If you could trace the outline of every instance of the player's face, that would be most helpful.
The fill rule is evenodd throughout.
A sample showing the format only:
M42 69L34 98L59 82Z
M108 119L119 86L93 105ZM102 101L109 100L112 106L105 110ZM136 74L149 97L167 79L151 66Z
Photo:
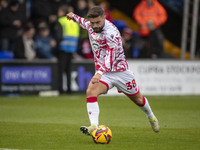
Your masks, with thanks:
M93 27L94 32L99 33L101 32L104 26L105 21L105 17L103 16L99 16L95 18L89 18L91 25L92 29Z

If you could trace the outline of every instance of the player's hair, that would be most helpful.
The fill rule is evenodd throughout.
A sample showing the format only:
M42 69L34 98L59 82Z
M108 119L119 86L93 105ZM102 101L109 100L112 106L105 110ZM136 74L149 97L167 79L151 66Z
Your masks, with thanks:
M99 6L95 6L93 7L88 11L87 16L89 18L95 18L100 16L104 16L104 10Z

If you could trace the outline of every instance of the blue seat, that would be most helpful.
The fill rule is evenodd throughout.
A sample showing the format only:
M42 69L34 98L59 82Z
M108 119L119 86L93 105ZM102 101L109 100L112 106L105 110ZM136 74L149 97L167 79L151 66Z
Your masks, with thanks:
M14 55L12 51L0 51L0 59L10 59L8 60L13 59L14 59Z
M117 30L122 30L127 27L127 25L125 21L121 20L116 20L112 22L114 23L113 24L119 29Z

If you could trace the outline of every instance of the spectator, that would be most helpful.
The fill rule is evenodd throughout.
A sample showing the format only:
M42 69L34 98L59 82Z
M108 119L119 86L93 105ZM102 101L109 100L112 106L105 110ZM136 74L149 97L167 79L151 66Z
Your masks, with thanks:
M77 5L76 8L77 6L76 13L77 14L80 16L85 17L87 15L88 9L88 4L86 0L79 0L77 1Z
M5 8L7 8L8 4L7 0L0 0L0 12Z
M89 59L93 59L94 58L92 52L92 51L89 40L87 39L86 39L82 41L81 46L82 54L84 58Z
M32 15L33 1L34 0L20 0L24 2L23 3L25 10L26 14L25 12L27 20L31 20Z
M14 54L15 58L20 59L28 59L26 60L31 61L35 59L36 57L36 46L34 41L33 38L35 34L35 29L32 23L31 22L27 22L25 26L23 31L23 35L18 38L15 42Z
M0 16L0 45L1 45L0 49L3 50L13 50L13 44L14 42L21 33L22 29L23 22L25 22L25 17L23 12L19 10L21 9L19 2L17 1L19 0L13 0L9 3L8 7L2 10Z
M144 37L148 36L149 34L149 30L147 25L149 21L153 21L154 24L156 28L158 28L166 22L167 18L167 14L163 6L156 0L141 0L141 1L136 7L134 10L134 14L133 16L136 21L140 26L140 35Z
M71 0L34 0L33 2L33 6L32 19L36 27L41 20L45 20L47 22L50 29L52 35L54 36L54 28L56 24L58 18L57 17L58 8L63 5L69 5L71 2Z
M33 12L32 17L35 24L35 25L39 23L40 20L45 20L45 21L49 23L47 24L51 24L52 21L56 21L57 19L55 14L52 15L53 11L52 13L53 10L52 5L52 1L48 0L34 0L33 7Z
M85 30L81 28L80 30L80 34L78 48L78 54L87 59L93 59L93 57L90 44L89 41L88 33L87 30ZM89 4L92 4L92 1L89 3L88 4L86 0L78 0L77 3L76 7L77 7L76 13L81 16L84 17L86 17L88 10Z
M121 33L122 37L124 51L126 58L139 58L143 49L145 48L145 41L139 36L137 32L133 32L130 28L126 27L127 28L122 29Z
M131 29L127 28L126 28L122 30L121 33L122 40L123 42L122 41L125 56L127 57L125 58L133 58L133 38L132 40L133 36L133 33Z
M38 32L35 38L37 49L37 54L39 58L44 58L54 60L52 61L56 60L56 58L53 54L53 51L56 45L56 41L52 38L50 34L50 30L46 22L47 21L41 21L38 25Z
M50 19L51 20L54 21L52 22L57 21L57 14L58 10L59 7L63 5L70 5L71 4L70 0L53 0L49 1L51 2L51 15L53 16L50 16L49 20ZM51 18L52 17L53 19L53 20ZM55 21L54 19L55 19L56 19Z
M113 22L112 15L109 9L108 3L105 1L103 1L99 4L101 8L102 7L104 10L105 16L106 14L106 19L111 22Z
M58 18L57 17L57 13L60 6L65 5L69 5L71 4L71 0L51 0L49 1L50 5L51 8L50 13L48 17L49 21L49 27L51 31L53 31L56 24Z
M73 11L73 7L65 5L62 6L58 8L58 21L56 27L56 37L58 49L58 55L59 61L58 65L59 71L59 89L60 93L64 93L63 86L63 73L66 73L67 77L67 93L71 93L71 66L72 58L73 54L77 51L78 42L79 34L79 25L73 21L71 20L67 20L66 16L65 15L69 12Z
M95 5L95 0L89 0L88 3L88 9L89 9L95 6L96 4Z
M163 54L163 49L164 37L160 29L155 27L154 23L152 22L154 21L148 21L148 28L150 31L150 35L148 36L148 40L149 42L147 44L147 50L146 52L147 58L151 58L155 59L157 58L161 58Z
M35 25L39 23L38 22L41 20L44 20L48 22L49 24L49 17L51 13L51 4L49 0L34 0L33 9L33 23L34 21Z
M0 16L4 15L2 13L5 8L7 8L8 4L6 0L0 0ZM3 41L1 40L3 40L0 36L0 51L1 51L6 48L3 48L3 44L2 46ZM1 31L2 26L0 23L0 33Z
M148 26L147 24L149 31L150 29L150 35L148 37L147 49L146 53L146 57L149 58L155 59L160 58L174 58L169 54L164 52L164 36L160 29L161 28L156 28L153 22L154 21L148 21Z
M163 35L160 29L159 29L161 25L162 25L166 22L167 18L167 14L163 6L156 0L141 0L141 1L136 7L134 10L134 17L136 21L140 26L140 32L139 30L140 35L145 42L145 47L140 53L140 57L143 58L158 58L162 55L159 54L163 53L163 41L164 43ZM156 38L157 40L157 41L155 40Z

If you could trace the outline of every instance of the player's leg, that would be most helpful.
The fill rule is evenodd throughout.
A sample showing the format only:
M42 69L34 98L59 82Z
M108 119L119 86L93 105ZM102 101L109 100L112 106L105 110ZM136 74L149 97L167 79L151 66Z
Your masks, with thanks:
M137 105L142 109L147 116L151 124L152 128L155 132L158 132L159 130L159 124L157 120L152 111L147 99L143 96L142 95L139 90L139 87L136 80L134 75L131 71L127 70L128 71L118 72L117 72L111 76L108 77L113 80L114 80L114 83L116 87L117 87L119 91L124 93Z
M94 84L90 82L87 89L86 93L87 97L96 97L100 95L100 94L104 94L108 91L108 87L103 83L100 81L101 82L97 83Z
M82 126L80 129L83 133L87 135L91 135L91 133L99 124L99 107L97 99L97 95L98 96L101 94L103 94L107 92L107 90L108 90L106 85L100 82L98 83L92 84L91 81L86 92L87 98L87 109L90 122L91 126L87 127L86 126Z
M127 95L131 100L143 110L149 119L152 119L154 115L151 109L147 99L143 96L142 95L139 91L139 93L135 95L130 96L132 95Z
M157 119L153 113L146 97L142 96L143 95L139 92L138 94L134 95L127 95L133 102L141 108L148 118L152 127L153 131L158 132L159 132L160 128L159 123Z
M90 121L91 125L98 126L99 124L99 119L98 121L99 115L99 108L98 104L97 97L98 96L101 94L103 94L107 92L107 86L100 82L98 83L92 84L91 81L86 92L87 98L87 108L88 114Z

